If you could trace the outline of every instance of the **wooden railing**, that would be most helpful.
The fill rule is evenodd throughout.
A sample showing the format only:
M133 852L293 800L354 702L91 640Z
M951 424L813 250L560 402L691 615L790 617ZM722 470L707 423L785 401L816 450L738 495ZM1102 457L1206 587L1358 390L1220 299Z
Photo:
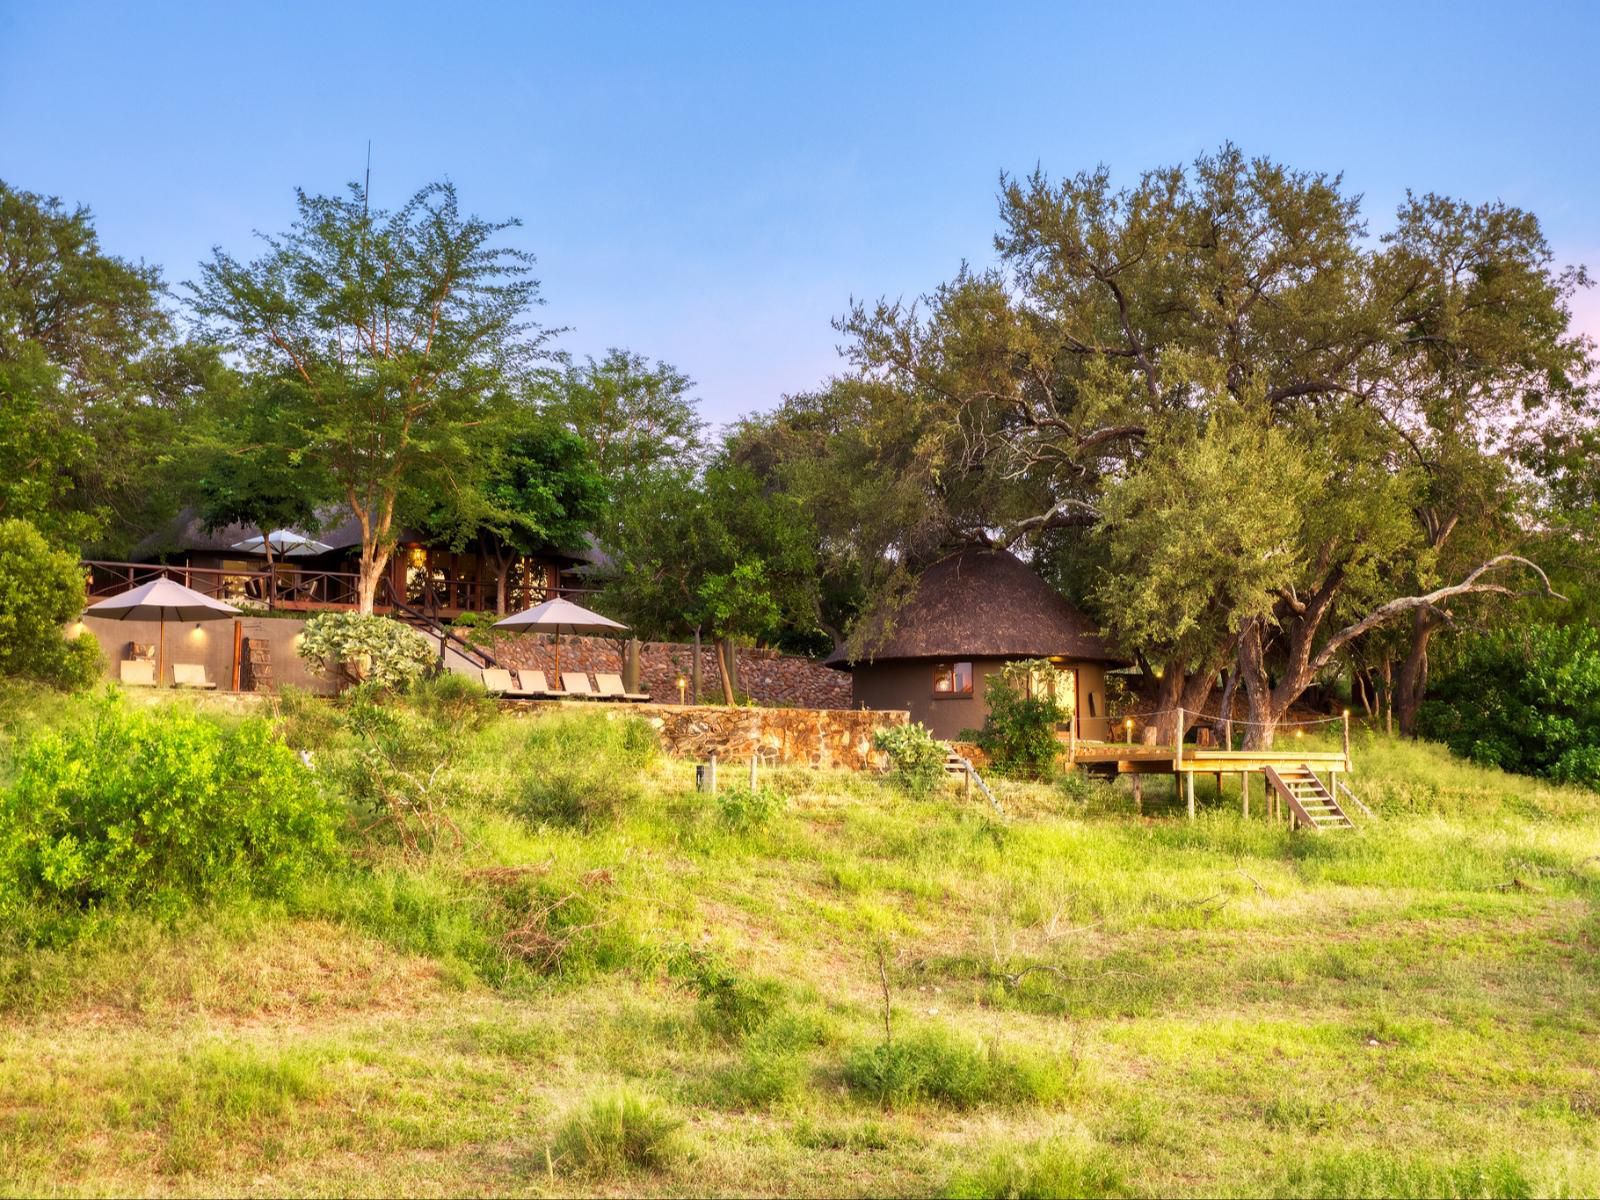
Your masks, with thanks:
M212 598L244 606L258 606L273 610L308 611L352 609L358 606L359 578L355 573L308 569L288 564L278 564L270 571L265 568L240 569L95 560L83 561L89 600L103 599L160 578L171 579ZM389 577L380 579L374 603L379 612L405 608L435 618L467 611L494 611L496 600L495 584L475 579L436 577L414 581L406 596L396 597ZM595 590L563 585L536 599L557 595L581 602Z

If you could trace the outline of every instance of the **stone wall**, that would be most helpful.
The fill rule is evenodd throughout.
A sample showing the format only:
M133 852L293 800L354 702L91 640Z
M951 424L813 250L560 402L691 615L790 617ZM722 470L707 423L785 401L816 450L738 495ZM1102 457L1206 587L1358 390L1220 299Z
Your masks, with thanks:
M763 764L862 770L886 767L886 758L872 746L875 731L908 721L906 712L853 710L667 705L608 705L589 702L535 701L507 702L506 708L534 717L557 710L637 715L649 721L661 736L663 748L672 756L704 763L713 752L730 772L756 756Z
M740 649L736 663L740 689L759 704L812 709L846 709L852 708L850 676L809 659L764 649ZM690 679L694 652L692 643L642 642L640 683L656 703L678 703L677 678ZM514 669L541 669L554 683L554 641L546 635L497 636L491 652L501 664ZM560 640L562 670L622 672L621 643L608 638L564 637ZM701 700L712 701L722 698L720 676L711 644L701 647L702 674Z

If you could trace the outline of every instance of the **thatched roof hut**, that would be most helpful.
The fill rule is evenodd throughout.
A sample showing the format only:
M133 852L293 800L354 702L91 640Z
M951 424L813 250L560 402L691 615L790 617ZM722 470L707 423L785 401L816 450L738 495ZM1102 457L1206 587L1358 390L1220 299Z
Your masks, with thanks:
M1074 674L1073 696L1060 698L1073 708L1081 737L1106 736L1104 681L1105 667L1124 661L1109 647L1093 622L1009 551L972 546L930 565L886 626L867 637L862 655L852 662L840 650L827 664L852 673L856 707L905 709L940 737L955 737L964 729L980 727L988 710L983 698L986 678L1012 660L1045 659Z

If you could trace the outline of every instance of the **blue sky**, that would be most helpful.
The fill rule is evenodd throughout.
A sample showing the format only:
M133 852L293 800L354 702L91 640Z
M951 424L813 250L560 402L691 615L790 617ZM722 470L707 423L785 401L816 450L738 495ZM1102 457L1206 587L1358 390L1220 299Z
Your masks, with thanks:
M832 318L854 297L916 296L950 275L962 260L990 262L1000 170L1070 173L1105 161L1121 179L1231 141L1303 168L1343 172L1379 231L1408 186L1478 200L1500 198L1538 212L1561 259L1600 268L1600 120L1594 94L1600 4L943 4L635 5L499 3L125 4L0 0L0 179L94 207L108 249L161 264L171 282L189 278L214 243L245 253L252 230L285 227L295 186L328 192L359 176L370 137L375 201L394 205L431 178L452 178L466 207L487 217L521 216L518 242L538 255L548 323L573 327L560 344L577 355L619 345L671 361L697 379L706 414L720 421L815 385L837 369ZM1600 334L1600 305L1592 293L1578 302L1582 324Z

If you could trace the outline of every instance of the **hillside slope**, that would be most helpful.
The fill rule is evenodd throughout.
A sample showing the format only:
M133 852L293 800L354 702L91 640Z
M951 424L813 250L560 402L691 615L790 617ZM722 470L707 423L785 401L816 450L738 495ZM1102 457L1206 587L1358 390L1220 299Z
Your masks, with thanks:
M353 863L276 903L243 900L193 911L170 925L120 913L55 944L13 945L0 958L0 1192L160 1193L1059 1194L1534 1195L1600 1191L1600 816L1595 797L1464 766L1431 748L1369 741L1357 748L1358 787L1385 819L1346 835L1297 835L1213 801L1194 824L1175 816L1134 817L1112 789L1001 785L1009 818L952 794L915 804L878 779L780 770L757 795L697 796L688 765L656 759L637 785L618 767L617 816L580 827L526 815L566 755L600 754L577 727L560 746L532 722L500 718L463 738L450 768L452 813L465 838L407 856L376 833L354 844ZM339 734L290 722L288 733L339 754Z

